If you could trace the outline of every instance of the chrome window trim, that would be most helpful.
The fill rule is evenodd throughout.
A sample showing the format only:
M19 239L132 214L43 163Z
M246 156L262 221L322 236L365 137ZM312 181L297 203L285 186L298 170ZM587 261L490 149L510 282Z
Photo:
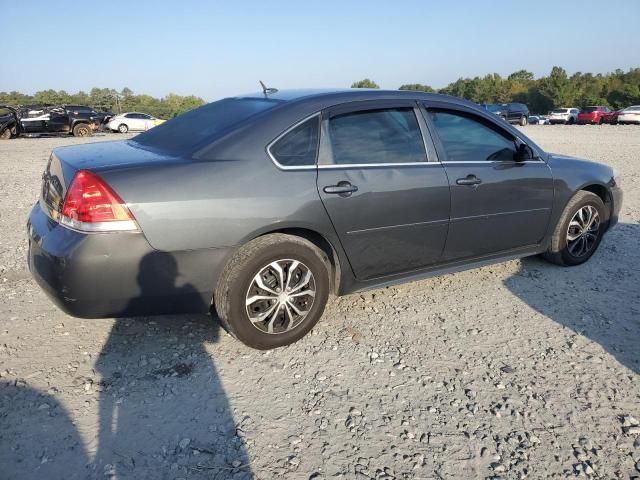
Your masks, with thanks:
M319 148L319 144L316 151L316 160L313 165L298 165L286 166L279 163L271 151L271 147L290 132L307 121L315 117L320 117L321 112L317 112L302 119L288 128L266 145L266 153L274 164L278 169L287 171L294 170L309 170L317 168L317 157ZM320 130L320 125L318 125L318 145L320 142L321 133Z
M416 166L438 166L442 163L431 161L433 162L428 162L416 162L394 163L383 163L361 164L322 164L317 166L318 169L338 169L361 168L389 167Z
M444 164L467 164L469 163L478 164L505 163L522 164L536 163L537 164L542 163L546 163L541 159L539 160L528 160L524 161L506 160L479 160L457 161L444 161L439 163Z

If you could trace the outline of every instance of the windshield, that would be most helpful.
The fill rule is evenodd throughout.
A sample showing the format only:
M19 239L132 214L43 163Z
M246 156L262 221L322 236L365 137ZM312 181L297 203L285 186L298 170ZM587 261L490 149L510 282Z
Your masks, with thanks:
M581 110L582 113L590 113L594 112L598 110L598 107L583 107Z
M568 109L564 109L560 108L562 109L555 109L551 112L554 113L558 113L563 114L568 112Z
M194 150L208 142L225 133L233 127L253 116L275 107L282 102L278 100L249 98L228 98L205 105L178 116L135 137L132 141L146 147L155 148L178 154L186 153Z
M496 112L502 110L504 107L502 105L498 104L488 104L484 107L490 112Z

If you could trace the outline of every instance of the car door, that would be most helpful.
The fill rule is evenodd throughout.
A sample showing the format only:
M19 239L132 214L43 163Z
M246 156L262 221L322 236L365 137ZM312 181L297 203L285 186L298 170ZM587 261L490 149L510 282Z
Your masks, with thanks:
M144 114L140 114L142 125L142 129L146 131L154 126L154 119L150 115Z
M127 120L126 122L128 126L129 130L139 131L144 129L144 123L141 118L141 114L137 113L130 113L126 115Z
M435 139L439 154L449 179L451 192L451 214L449 232L443 260L453 260L477 257L510 250L534 246L541 242L547 231L553 199L553 180L550 168L543 160L537 157L532 149L524 144L512 133L495 122L464 107L453 108L447 104L427 104L427 122ZM528 153L525 160L519 152L519 148Z
M424 121L414 101L396 101L356 102L329 109L323 112L317 182L319 193L357 278L368 279L421 268L436 262L441 258L446 239L449 213L449 186L443 166L436 161L436 153L430 139L423 138Z

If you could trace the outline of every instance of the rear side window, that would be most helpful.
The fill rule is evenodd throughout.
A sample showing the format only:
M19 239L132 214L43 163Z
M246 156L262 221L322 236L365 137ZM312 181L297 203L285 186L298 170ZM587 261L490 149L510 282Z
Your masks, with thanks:
M413 108L396 108L394 109L380 109L354 112L338 115L329 119L329 133L334 163L351 165L366 164L393 164L422 162L426 161L426 153L420 129Z
M289 131L269 147L269 151L274 158L281 166L288 167L315 165L318 146L319 134L319 115L314 117L302 123Z
M144 147L163 150L175 154L181 154L194 151L226 133L239 124L254 116L273 108L283 102L282 100L254 98L229 98L213 102L180 115L151 129L139 135L132 141Z
M473 115L455 111L434 109L429 111L430 117L447 156L447 161L454 162L485 161L514 161L517 152L514 139L490 124Z

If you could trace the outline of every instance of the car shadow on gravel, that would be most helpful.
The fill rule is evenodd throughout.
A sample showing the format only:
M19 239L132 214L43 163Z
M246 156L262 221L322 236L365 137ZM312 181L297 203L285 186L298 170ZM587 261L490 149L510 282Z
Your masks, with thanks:
M0 478L8 480L49 479L84 479L91 476L88 456L80 435L66 410L53 396L28 387L21 380L11 382L0 382Z
M208 315L174 315L170 316L116 319L94 367L100 375L99 420L96 451L93 469L96 477L139 478L221 478L248 479L253 477L241 430L236 423L214 363L204 345L218 342L220 326ZM161 271L144 272L142 260L138 280L142 292L146 290L145 282L159 282L158 276L165 278L174 288L190 295L196 290L189 284L181 284L178 271L170 268L172 256L167 255Z
M530 257L522 260L520 270L504 282L508 289L528 305L550 319L599 344L620 363L636 373L640 373L640 297L638 290L640 283L640 254L638 250L640 239L640 224L619 224L606 234L598 250L590 260L581 266L564 268L553 265L538 257ZM568 348L573 348L573 342L569 341Z

